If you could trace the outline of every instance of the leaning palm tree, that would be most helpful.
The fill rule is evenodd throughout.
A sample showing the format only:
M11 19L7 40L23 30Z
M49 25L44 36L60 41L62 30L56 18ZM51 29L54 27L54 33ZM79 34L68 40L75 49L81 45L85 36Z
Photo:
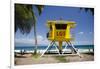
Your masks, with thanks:
M94 15L94 8L80 8L80 10L84 9L86 12L89 11L91 11L92 15Z
M23 34L27 34L30 33L30 32L32 28L33 27L34 27L34 31L35 45L35 52L34 52L36 55L37 51L37 41L36 28L36 15L34 11L35 11L37 9L39 15L40 15L43 9L43 6L41 5L35 5L21 4L15 4L15 33L17 30L21 30L19 31ZM34 10L34 9L35 9L35 10Z

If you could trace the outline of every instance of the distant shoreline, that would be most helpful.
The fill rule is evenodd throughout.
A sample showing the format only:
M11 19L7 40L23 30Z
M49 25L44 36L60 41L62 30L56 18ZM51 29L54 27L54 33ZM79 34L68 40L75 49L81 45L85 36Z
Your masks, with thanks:
M78 49L78 52L82 53L93 52L95 51L92 49ZM25 50L26 53L33 53L35 51L33 50ZM55 50L48 50L48 52L53 52L57 53L59 51ZM38 53L42 53L46 50L37 50ZM65 52L69 52L67 53L71 52L71 49L66 49ZM22 51L20 50L14 50L14 52L19 53ZM22 50L23 50L23 49L22 48Z
M90 52L93 52L94 53L94 45L78 45L77 47L75 46L79 53L90 53ZM14 51L15 53L22 53L23 52L23 53L34 53L34 48L35 48L34 46L20 46L20 47L15 47L15 50ZM47 46L38 46L38 48L37 48L37 53L43 54L42 53L45 51L46 48L47 48ZM58 53L58 51L55 49L55 47L53 46L50 48L48 50L46 53ZM70 47L67 47L67 49L64 50L64 49L62 50L65 51L65 53L71 53L71 50ZM64 47L63 48L64 48Z

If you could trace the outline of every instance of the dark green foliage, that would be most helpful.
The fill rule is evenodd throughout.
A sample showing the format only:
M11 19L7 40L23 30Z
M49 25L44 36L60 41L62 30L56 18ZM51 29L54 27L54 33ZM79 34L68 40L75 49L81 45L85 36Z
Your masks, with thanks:
M94 8L80 8L81 10L84 9L86 12L90 10L93 16L94 14Z
M32 5L26 4L15 4L15 32L19 29L23 35L24 33L28 34L31 30L33 26L34 28L36 21L36 15L34 14L34 10ZM38 12L39 16L40 15L42 11L43 7L44 6L38 5L33 5L37 8Z

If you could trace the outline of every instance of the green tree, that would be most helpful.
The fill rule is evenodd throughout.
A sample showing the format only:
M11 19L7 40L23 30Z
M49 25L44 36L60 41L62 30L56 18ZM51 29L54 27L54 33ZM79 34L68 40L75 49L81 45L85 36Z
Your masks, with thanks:
M94 8L80 8L80 10L84 9L86 12L89 11L91 11L92 15L94 15Z
M19 29L22 34L26 34L30 33L30 32L33 26L34 30L34 34L35 42L35 52L34 52L36 55L37 51L37 40L36 27L36 19L37 19L36 15L35 10L39 11L37 12L39 16L42 12L43 8L43 6L41 5L37 5L23 4L15 4L15 32Z

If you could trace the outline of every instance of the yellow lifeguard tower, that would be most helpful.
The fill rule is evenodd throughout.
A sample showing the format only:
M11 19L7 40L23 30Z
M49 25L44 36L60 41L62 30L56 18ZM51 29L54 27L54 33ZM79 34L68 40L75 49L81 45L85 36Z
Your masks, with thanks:
M64 52L62 48L63 42L65 43L65 48L64 48L65 50L68 45L72 47L72 49L71 47L72 51L80 56L80 55L74 46L71 42L71 41L75 39L73 38L71 32L71 28L74 28L76 25L77 24L73 21L57 20L49 20L51 21L47 21L47 27L50 29L48 33L47 34L48 41L49 39L51 42L48 46L46 50L45 50L43 54L42 52L42 55L47 51L50 46L55 45L56 49L58 49L58 53L61 54L65 53ZM58 45L55 43L58 42ZM66 46L66 44L67 44L67 45ZM58 46L58 47L57 48L57 46Z

